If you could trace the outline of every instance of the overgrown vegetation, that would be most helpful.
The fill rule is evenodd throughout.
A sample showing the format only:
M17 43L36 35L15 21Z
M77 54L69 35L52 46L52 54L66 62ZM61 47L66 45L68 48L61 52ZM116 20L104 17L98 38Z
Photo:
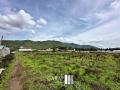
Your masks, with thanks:
M0 67L1 68L5 68L5 70L0 76L0 90L8 90L8 82L10 78L11 70L12 72L15 62L14 55L13 54L9 54L11 55L7 55L5 58L1 58L0 62L1 60Z
M24 87L25 90L120 90L120 54L99 53L66 53L48 52L44 53L38 52L31 52L27 53L19 53L18 57L20 58L22 66L23 66L24 70L24 74L27 78ZM74 85L64 85L64 80L62 79L58 79L58 77L64 77L65 74L70 74L74 75Z
M7 67L8 67L9 63L11 63L11 62L14 58L14 54L10 54L4 57L1 57L0 60L0 68Z

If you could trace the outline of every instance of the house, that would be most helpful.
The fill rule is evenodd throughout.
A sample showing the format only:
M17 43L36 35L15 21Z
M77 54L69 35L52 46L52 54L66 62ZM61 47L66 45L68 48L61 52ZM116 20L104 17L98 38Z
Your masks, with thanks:
M53 51L53 49L49 48L47 49L45 50L47 51Z
M75 52L77 50L75 49L71 49L70 51L70 49L66 51L71 52Z
M113 50L113 53L120 53L120 50Z
M33 49L19 49L19 51L24 52L28 52L26 51L30 52L28 51L33 51Z
M28 52L33 51L33 49L24 47L22 46L20 46L19 51L22 52Z
M46 52L44 51L50 52L54 50L50 48L46 49L42 49L37 51Z

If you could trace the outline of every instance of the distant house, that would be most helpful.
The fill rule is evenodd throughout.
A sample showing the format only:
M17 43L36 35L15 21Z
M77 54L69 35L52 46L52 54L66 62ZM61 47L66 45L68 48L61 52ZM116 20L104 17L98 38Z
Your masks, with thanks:
M47 49L37 50L43 52L48 51L49 52L54 50L50 48Z
M77 49L73 49L69 50L66 51L70 52L75 52L76 50Z
M33 49L29 48L28 48L21 46L19 49L20 52L26 52L33 51Z
M19 49L19 51L26 51L24 52L29 51L34 51L31 49Z
M49 48L47 49L45 50L47 51L53 51L53 49Z
M120 53L120 50L113 50L114 53Z

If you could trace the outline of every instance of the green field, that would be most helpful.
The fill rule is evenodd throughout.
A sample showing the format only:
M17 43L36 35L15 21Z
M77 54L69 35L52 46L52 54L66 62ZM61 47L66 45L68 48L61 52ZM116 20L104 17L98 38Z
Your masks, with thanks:
M22 73L21 73L17 75L18 77L22 76L23 79L21 80L23 85L23 90L120 90L120 54L99 53L69 53L47 52L28 52L24 53L17 53L17 55L16 56L20 63L22 68ZM64 77L65 74L70 74L74 75L74 84L72 85L64 85L64 80L58 77Z
M43 53L33 52L31 53L19 53L19 57L21 61L22 67L26 68L24 74L28 79L23 87L30 90L60 90L64 88L66 89L64 90L120 90L120 54L116 54L98 53ZM70 74L74 75L74 85L64 85L64 81L54 79L54 77L64 76L66 74Z

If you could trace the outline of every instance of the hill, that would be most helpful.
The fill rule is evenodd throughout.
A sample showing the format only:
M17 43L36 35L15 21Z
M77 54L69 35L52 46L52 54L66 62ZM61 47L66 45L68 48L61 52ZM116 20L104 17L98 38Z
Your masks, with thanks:
M19 48L21 46L28 47L26 48L39 49L54 48L59 47L73 49L71 48L84 49L92 49L90 48L94 49L96 48L96 47L89 45L80 45L72 43L66 43L58 41L49 41L51 40L45 41L37 41L25 40L19 41L21 40L5 40L1 43L4 45L8 47L10 47L11 50L15 50Z

